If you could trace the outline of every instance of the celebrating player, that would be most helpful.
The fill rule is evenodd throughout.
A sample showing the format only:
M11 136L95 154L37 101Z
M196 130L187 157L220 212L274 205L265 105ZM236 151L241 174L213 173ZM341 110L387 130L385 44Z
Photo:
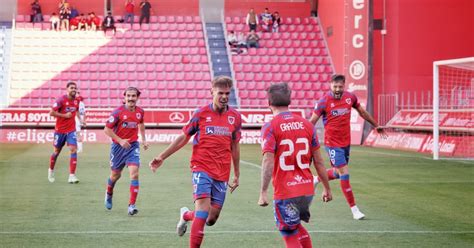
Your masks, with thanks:
M58 98L54 104L50 112L50 116L56 117L56 121L54 137L54 151L50 158L50 165L48 171L48 179L51 183L55 181L55 176L54 169L57 158L66 142L70 149L70 161L69 168L70 174L68 180L69 183L78 183L79 179L75 176L77 161L77 140L75 126L75 117L79 107L79 102L76 98L77 84L71 81L67 83L67 94Z
M150 168L155 172L167 158L184 146L194 134L193 151L190 163L192 173L192 181L194 190L195 210L191 211L185 207L181 208L179 221L177 227L177 232L180 237L186 232L188 221L193 221L191 229L190 242L190 247L200 247L204 236L204 228L205 224L210 226L214 225L218 218L224 203L230 172L231 160L234 168L234 177L229 186L231 194L239 185L239 172L240 151L239 142L241 135L241 118L240 113L228 106L229 96L234 83L229 77L222 76L214 78L211 91L213 98L213 103L200 108L196 111L187 125L183 129L183 133L160 154L150 162Z
M320 147L314 126L307 120L290 112L288 106L291 101L291 91L286 83L271 85L268 91L268 101L274 116L273 120L265 124L262 128L262 151L263 155L262 166L262 181L258 205L263 206L268 206L267 192L270 181L273 176L274 196L274 211L276 223L287 247L312 247L311 237L301 223L301 220L308 222L310 218L309 206L312 200L314 191L313 178L310 168L311 162L314 161L314 165L324 187L322 197L325 202L330 201L332 197L323 162L319 149Z
M331 90L322 97L318 102L309 121L315 125L322 115L325 132L324 143L329 156L332 168L327 170L327 176L329 180L340 179L340 183L342 191L351 209L354 219L361 220L366 216L360 211L356 205L349 179L349 171L347 166L349 161L350 147L351 138L350 137L350 124L351 108L355 108L361 117L369 122L381 134L385 137L386 135L383 127L379 126L370 114L361 107L356 96L350 92L344 91L345 81L345 76L337 74L331 78ZM320 178L315 178L315 184L318 184Z
M119 107L113 111L104 129L105 134L114 140L111 146L110 159L111 174L108 180L105 198L105 206L108 210L112 210L112 202L113 190L116 182L120 179L123 168L127 166L129 170L130 180L130 196L128 210L128 215L134 215L139 212L135 205L139 190L139 177L140 155L140 145L138 141L138 129L140 133L144 150L148 150L148 145L145 137L144 110L136 105L140 95L140 91L134 87L129 87L124 91L125 104Z

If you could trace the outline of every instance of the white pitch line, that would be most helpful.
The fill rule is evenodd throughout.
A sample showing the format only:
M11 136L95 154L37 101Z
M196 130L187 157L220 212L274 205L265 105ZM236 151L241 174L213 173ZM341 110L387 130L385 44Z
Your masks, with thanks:
M261 166L257 164L249 162L242 160L240 160L240 163L252 166L256 168L261 169Z
M94 235L107 234L175 234L175 231L36 231L38 232L32 231L7 231L5 232L0 232L0 235L48 235L71 234L90 234ZM307 232L312 233L327 233L331 234L336 233L340 233L373 234L474 234L474 231L441 231L419 230L353 230L355 231L347 230L324 230L316 231L312 230ZM232 231L206 231L206 234L241 234L258 233L262 234L273 233L277 233L277 230L269 231L271 230L238 230Z

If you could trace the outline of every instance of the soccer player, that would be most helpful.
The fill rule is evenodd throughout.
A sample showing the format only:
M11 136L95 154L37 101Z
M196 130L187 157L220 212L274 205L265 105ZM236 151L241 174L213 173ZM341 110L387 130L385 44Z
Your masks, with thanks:
M124 92L124 99L125 104L115 109L111 114L105 126L104 130L105 134L111 138L113 142L111 145L110 160L111 173L107 183L105 198L105 206L107 210L112 210L112 199L115 183L120 179L123 168L127 166L129 170L130 181L130 194L128 210L128 214L132 216L139 212L135 205L139 190L139 177L140 155L140 145L138 141L138 131L140 131L141 138L144 150L148 149L145 133L144 117L145 111L136 105L140 95L140 91L134 87L128 87Z
M79 102L79 107L78 111L79 115L76 115L75 119L75 123L77 140L77 153L81 153L83 149L83 141L84 137L82 137L81 132L81 127L83 127L86 125L85 118L85 105L83 101L83 99L78 90L76 93L76 98Z
M79 107L79 102L76 97L77 86L75 82L69 81L66 86L67 94L57 98L50 112L50 116L56 117L56 121L54 137L54 151L50 158L50 163L48 171L48 179L51 183L55 181L55 175L54 170L57 158L59 155L66 142L70 149L70 161L69 168L70 174L68 180L69 183L78 183L79 179L75 176L77 161L77 140L75 126L75 117Z
M212 81L212 90L213 102L196 110L188 124L182 128L183 133L162 152L149 163L150 167L154 173L167 158L187 144L190 139L194 134L193 151L190 163L192 173L193 193L195 204L195 210L191 211L185 207L181 208L179 221L177 225L177 232L180 237L186 232L188 221L193 221L190 236L190 247L200 247L204 237L204 225L211 226L215 224L223 207L230 174L231 163L233 164L234 172L233 180L229 185L231 194L239 185L239 172L240 150L239 142L241 135L241 117L239 112L228 106L229 96L234 83L229 77L219 76Z
M366 216L360 211L356 205L349 179L349 173L348 166L350 150L350 125L351 109L355 108L361 117L370 123L377 131L385 137L387 133L378 124L370 114L362 108L356 96L350 92L344 91L345 79L344 75L337 74L332 76L331 81L331 91L327 92L317 103L309 122L315 125L321 116L323 116L323 122L325 130L324 144L329 157L332 168L327 170L327 176L329 180L340 179L340 183L342 191L351 209L354 219L360 220ZM319 182L321 178L315 178L315 185Z
M288 106L291 101L291 91L286 83L271 85L267 91L269 104L274 116L273 120L265 124L262 128L262 151L263 155L262 166L262 181L258 204L264 207L268 205L267 190L273 176L274 197L273 195L274 213L277 227L283 237L286 247L312 247L311 237L300 221L308 222L310 218L310 213L309 209L314 193L313 177L310 167L312 160L324 187L322 197L325 202L330 201L332 196L320 151L320 147L314 126L307 120L290 112Z

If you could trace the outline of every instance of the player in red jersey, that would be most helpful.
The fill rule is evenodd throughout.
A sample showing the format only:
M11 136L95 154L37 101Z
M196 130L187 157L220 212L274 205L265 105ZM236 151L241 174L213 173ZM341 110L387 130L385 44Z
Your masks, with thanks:
M349 180L349 171L347 166L349 161L350 147L351 138L350 137L350 125L351 109L355 108L361 117L370 123L381 134L385 137L384 127L379 126L372 116L362 108L356 96L350 92L344 91L345 81L345 76L337 74L331 78L331 91L327 92L318 102L309 121L315 125L321 116L323 117L323 122L325 130L324 144L329 156L332 168L327 170L327 176L329 180L340 179L340 183L342 191L351 209L354 219L359 220L366 217L357 207ZM315 184L319 183L319 178L315 178Z
M50 163L48 171L48 179L51 183L55 181L55 176L54 169L57 158L66 142L70 149L70 163L69 168L70 174L68 180L69 183L78 183L79 181L75 174L77 162L77 142L75 120L76 113L79 107L79 101L75 98L76 96L77 87L76 83L71 81L67 83L67 94L57 98L50 112L50 116L56 117L56 121L54 137L54 151L50 158Z
M138 130L140 133L144 150L148 150L148 145L146 141L144 119L144 110L136 105L141 92L136 87L129 87L124 91L125 104L115 109L108 120L104 129L105 134L111 138L113 142L111 146L110 161L111 173L107 183L107 187L105 197L105 206L108 210L112 210L112 202L113 190L116 182L120 179L123 168L127 166L129 170L130 182L130 197L128 211L128 215L136 215L138 211L135 205L139 190L139 177L140 155L140 145L138 141Z
M258 204L264 207L268 205L267 191L271 178L274 189L274 211L276 223L287 247L312 247L311 237L301 223L301 220L308 222L310 218L309 208L314 194L313 177L310 167L312 160L324 187L322 197L325 202L330 201L332 196L320 151L320 147L314 126L307 120L290 112L288 106L291 102L291 91L286 83L271 85L268 90L268 101L274 116L273 120L265 124L262 128L262 151L263 155L262 166L262 181Z
M212 81L212 89L213 103L196 110L188 124L183 129L183 133L162 152L150 162L150 168L155 172L167 158L187 144L190 139L194 134L193 149L190 165L192 173L193 193L195 201L195 210L191 211L185 207L181 208L179 221L177 227L177 232L180 237L186 232L188 221L193 221L191 229L190 242L190 247L200 247L204 236L204 228L205 224L210 226L214 225L218 218L224 203L227 187L230 175L231 162L234 168L234 176L232 181L229 185L231 194L239 185L239 172L240 150L239 142L241 135L241 116L236 110L228 106L229 96L234 83L229 77L219 76Z

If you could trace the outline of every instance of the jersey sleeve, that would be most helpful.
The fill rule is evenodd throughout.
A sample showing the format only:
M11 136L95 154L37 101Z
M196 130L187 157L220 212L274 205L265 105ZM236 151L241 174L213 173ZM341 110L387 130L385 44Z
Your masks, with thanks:
M353 104L352 105L353 108L357 108L361 105L360 104L356 95L352 94L352 96L351 96Z
M262 154L266 153L267 152L275 153L276 149L276 141L273 130L270 123L266 123L262 128L261 131L262 145L261 143L262 150Z
M311 150L314 151L320 149L320 145L317 134L317 130L316 126L313 126L312 136L311 141Z
M54 111L58 111L62 106L62 97L58 98L57 98L52 107L53 112Z
M324 97L322 98L317 102L313 111L313 113L317 115L317 116L321 116L324 112L326 107L326 98Z
M241 117L239 113L236 118L235 129L235 130L232 135L233 142L234 141L239 142L241 138L241 136L242 122Z
M144 122L145 112L143 109L141 112L141 117L139 121L140 124L143 124Z
M115 127L117 124L119 120L119 110L116 110L112 112L107 122L106 123L106 127L111 128L111 129Z
M189 137L195 134L199 129L199 125L200 111L198 110L196 110L190 120L182 129L183 132Z

